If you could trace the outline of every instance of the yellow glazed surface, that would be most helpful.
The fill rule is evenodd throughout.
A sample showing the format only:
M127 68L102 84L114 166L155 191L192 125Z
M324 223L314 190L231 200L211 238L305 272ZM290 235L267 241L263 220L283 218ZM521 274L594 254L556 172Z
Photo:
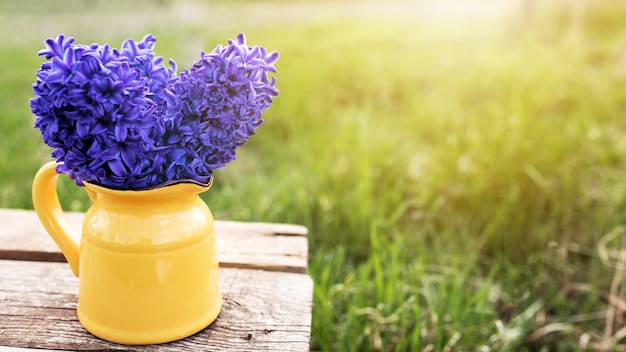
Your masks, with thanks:
M202 330L216 319L221 309L222 299L219 289L218 268L212 214L198 194L211 188L188 183L183 183L145 191L122 191L86 184L87 191L93 204L86 214L81 236L75 235L65 219L57 197L56 186L58 175L55 170L56 164L52 162L43 166L35 177L33 185L33 198L35 210L49 233L63 252L80 284L77 314L82 325L94 335L110 341L127 344L150 344L168 342L183 338Z

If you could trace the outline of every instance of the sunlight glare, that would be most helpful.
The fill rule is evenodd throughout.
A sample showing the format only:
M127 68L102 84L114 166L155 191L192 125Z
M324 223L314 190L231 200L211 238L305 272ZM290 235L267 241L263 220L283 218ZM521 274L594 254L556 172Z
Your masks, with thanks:
M504 19L508 17L517 10L521 8L526 0L427 0L421 4L423 17L428 19L442 22L455 21L490 20L495 20Z

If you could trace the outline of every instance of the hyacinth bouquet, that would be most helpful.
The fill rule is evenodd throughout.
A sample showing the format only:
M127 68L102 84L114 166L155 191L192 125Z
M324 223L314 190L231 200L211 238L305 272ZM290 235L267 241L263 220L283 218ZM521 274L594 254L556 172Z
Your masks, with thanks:
M52 156L57 160L57 172L68 174L79 186L86 182L118 190L138 190L154 188L167 183L185 180L207 185L214 171L235 159L235 150L244 145L263 122L262 112L269 108L279 92L273 75L279 55L276 51L269 52L263 47L247 46L244 34L239 34L225 46L218 45L210 54L202 52L199 59L192 67L177 74L176 62L170 60L171 67L164 66L162 58L154 55L155 37L147 34L140 43L127 39L118 50L106 45L77 45L63 35L46 40L46 48L38 52L48 60L41 65L33 88L35 97L29 104L36 117L35 127L40 129L44 142L53 149Z

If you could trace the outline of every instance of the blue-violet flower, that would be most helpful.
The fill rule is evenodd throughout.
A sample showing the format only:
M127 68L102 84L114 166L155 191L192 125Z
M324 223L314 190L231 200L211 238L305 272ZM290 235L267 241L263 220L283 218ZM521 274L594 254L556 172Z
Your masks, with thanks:
M107 45L74 45L72 38L65 39L63 35L46 41L47 48L38 53L50 61L42 64L33 87L35 96L30 103L33 113L37 116L35 127L40 129L44 142L53 149L52 156L58 161L57 172L66 173L80 185L85 181L116 189L142 189L154 187L164 182L189 179L205 183L212 177L213 170L223 167L235 158L235 150L245 144L263 122L262 111L268 108L278 93L275 78L268 75L276 72L274 65L278 59L278 52L268 52L263 48L246 46L244 34L240 34L225 47L218 46L209 54L201 53L200 60L177 76L175 62L170 60L171 69L162 64L163 58L155 56L153 50L156 38L148 34L140 43L129 39L122 44L121 50L111 48Z

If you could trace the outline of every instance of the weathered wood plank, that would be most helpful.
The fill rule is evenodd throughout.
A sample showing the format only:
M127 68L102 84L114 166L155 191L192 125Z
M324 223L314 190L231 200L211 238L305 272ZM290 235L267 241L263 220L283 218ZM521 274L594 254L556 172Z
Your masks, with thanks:
M247 268L302 273L306 272L308 251L307 228L299 225L244 222L222 221L216 220L215 227L218 255L221 267ZM55 262L63 262L65 259L53 241L48 235L34 212L29 210L5 209L0 209L0 259L29 260ZM84 214L67 212L66 216L76 229L80 231Z
M171 343L148 346L129 346L112 343L95 338L82 328L76 317L78 281L72 274L67 264L4 260L0 260L0 341L0 346L23 348L59 349L76 351L99 350L150 351L179 351L183 350L204 351L308 351L309 347L313 283L308 275L245 269L225 268L220 269L220 281L224 306L219 318L210 326L194 336Z

